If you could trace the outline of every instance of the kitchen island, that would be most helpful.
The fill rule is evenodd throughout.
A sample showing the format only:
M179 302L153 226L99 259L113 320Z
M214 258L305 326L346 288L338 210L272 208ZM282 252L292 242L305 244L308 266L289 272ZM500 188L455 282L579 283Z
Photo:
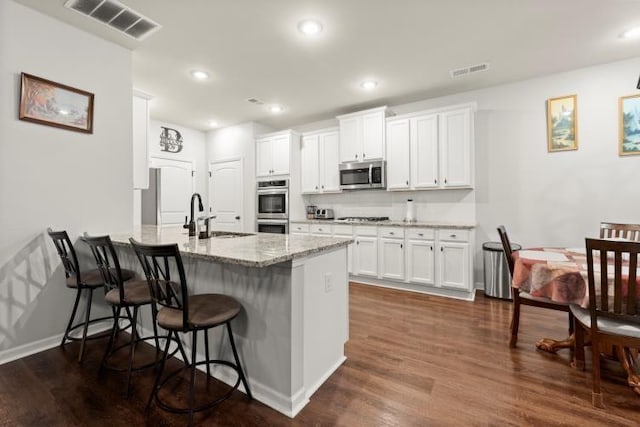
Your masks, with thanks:
M254 398L293 418L305 405L316 390L345 360L344 345L348 338L348 291L347 246L353 240L342 238L286 235L261 233L243 236L225 236L203 239L188 236L187 230L176 227L143 226L131 232L110 234L123 267L142 270L129 242L129 237L146 244L177 243L181 252L190 293L220 293L232 296L242 304L243 310L232 324L240 356ZM232 360L232 355L228 339L222 327L210 331L211 350L218 358ZM232 385L235 381L236 373L223 367L217 367L211 374ZM142 328L151 330L151 313L146 313Z

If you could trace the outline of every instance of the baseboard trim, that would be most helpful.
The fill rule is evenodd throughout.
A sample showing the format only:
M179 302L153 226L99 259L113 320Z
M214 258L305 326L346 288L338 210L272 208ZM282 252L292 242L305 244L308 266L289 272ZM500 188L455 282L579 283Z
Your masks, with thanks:
M60 345L64 333L60 333L53 336L0 351L0 365L1 365L41 352L55 347ZM106 326L98 324L88 326L88 335L92 335L98 333L111 329L111 325Z
M347 359L347 357L343 355L337 362L333 365L312 385L306 388L305 390L307 398L311 397L322 385Z
M435 287L415 285L416 284L394 282L382 279L368 278L361 276L350 275L349 279L351 282L403 291L419 293L435 296L445 297L467 301L474 301L476 288L470 291L466 291Z

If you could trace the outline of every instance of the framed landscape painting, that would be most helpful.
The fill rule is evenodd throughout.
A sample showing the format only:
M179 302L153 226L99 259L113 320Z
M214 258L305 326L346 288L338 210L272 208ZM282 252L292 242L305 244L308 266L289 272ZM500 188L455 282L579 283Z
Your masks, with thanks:
M640 154L640 94L619 98L619 156L636 155Z
M19 111L19 119L32 122L80 132L93 133L93 111L94 95L88 92L28 74L21 73L21 91Z
M578 146L577 131L577 95L571 95L549 99L547 102L547 120L548 142L548 152L572 150L577 150Z

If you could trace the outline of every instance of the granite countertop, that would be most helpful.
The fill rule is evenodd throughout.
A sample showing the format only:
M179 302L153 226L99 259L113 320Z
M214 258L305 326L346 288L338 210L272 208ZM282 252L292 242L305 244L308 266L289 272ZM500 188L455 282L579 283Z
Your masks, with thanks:
M341 238L258 233L246 236L229 238L223 237L217 237L202 239L188 236L188 232L180 226L159 227L148 225L143 225L130 232L114 233L110 235L115 246L125 246L130 247L129 238L133 237L137 241L147 244L160 244L177 243L182 255L208 260L215 262L240 265L248 267L265 267L333 249L342 246L346 246L354 240L346 238Z
M405 227L420 228L418 227L431 228L464 229L472 229L476 227L476 223L458 222L448 222L428 221L424 221L409 223L399 220L374 221L356 222L348 222L332 220L314 219L309 219L305 220L291 220L290 223L301 224L335 224L361 226L380 226Z

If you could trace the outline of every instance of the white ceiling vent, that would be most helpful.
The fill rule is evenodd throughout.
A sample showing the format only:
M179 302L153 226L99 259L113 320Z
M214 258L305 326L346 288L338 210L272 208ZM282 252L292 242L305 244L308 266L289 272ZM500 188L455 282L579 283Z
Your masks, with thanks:
M137 40L142 40L162 27L159 24L146 17L115 0L68 0L64 6L109 26Z
M251 98L246 100L249 102L258 105L262 105L265 103L261 100L256 98Z
M489 70L490 63L482 63L462 68L454 69L450 71L451 78L455 78L464 76L470 74Z

